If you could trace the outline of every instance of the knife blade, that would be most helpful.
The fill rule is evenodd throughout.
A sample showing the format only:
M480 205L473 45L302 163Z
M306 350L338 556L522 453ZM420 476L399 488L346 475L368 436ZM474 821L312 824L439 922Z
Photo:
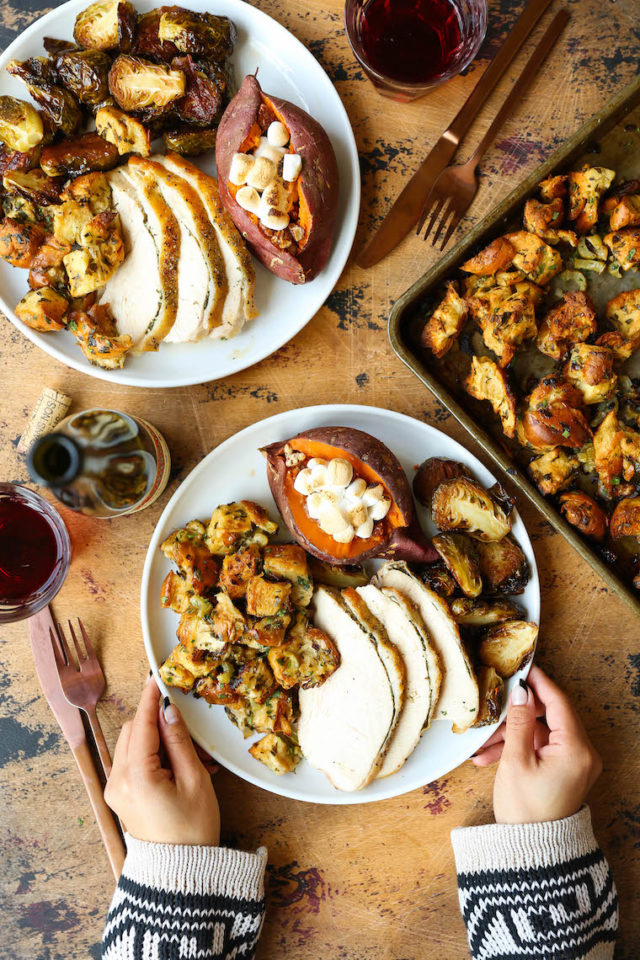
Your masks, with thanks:
M471 126L478 113L549 5L552 0L530 0L518 19L506 40L483 74L469 97L448 128L442 135L400 194L370 240L356 257L356 263L363 268L368 268L379 262L394 249L418 221L425 201L436 179L453 158L462 139Z
M28 620L33 657L39 681L46 699L70 747L79 770L93 810L114 876L118 879L122 870L126 851L116 823L110 809L105 802L102 787L90 750L79 709L68 702L62 690L52 645L51 632L55 627L49 606Z

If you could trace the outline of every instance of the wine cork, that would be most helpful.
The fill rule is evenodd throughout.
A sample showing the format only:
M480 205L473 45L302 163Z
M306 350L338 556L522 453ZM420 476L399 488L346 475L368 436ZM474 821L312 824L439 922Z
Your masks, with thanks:
M42 392L36 403L28 423L27 427L18 444L17 450L22 453L27 453L34 441L46 433L52 431L66 416L71 405L71 398L59 391L46 387Z

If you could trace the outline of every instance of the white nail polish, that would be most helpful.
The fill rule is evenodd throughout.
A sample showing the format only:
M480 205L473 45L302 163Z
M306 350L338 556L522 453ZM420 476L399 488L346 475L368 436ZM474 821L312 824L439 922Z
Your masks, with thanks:
M522 686L520 681L514 688L511 694L511 704L514 706L522 706L526 704L528 699L528 692L526 686Z

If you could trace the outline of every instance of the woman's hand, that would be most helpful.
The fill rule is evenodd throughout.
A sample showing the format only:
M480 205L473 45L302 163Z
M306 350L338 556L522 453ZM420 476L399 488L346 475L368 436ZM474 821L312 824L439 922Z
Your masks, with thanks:
M557 820L576 814L602 769L602 764L567 696L535 665L530 672L527 685L522 682L512 691L506 720L473 759L475 766L486 766L500 760L494 785L494 815L497 823L527 823Z
M190 845L218 845L220 830L219 808L209 773L199 758L186 726L177 707L171 703L162 711L159 691L154 679L148 678L134 719L123 726L115 751L112 771L105 790L105 800L124 823L128 832L137 839L160 843ZM166 758L163 763L161 751Z

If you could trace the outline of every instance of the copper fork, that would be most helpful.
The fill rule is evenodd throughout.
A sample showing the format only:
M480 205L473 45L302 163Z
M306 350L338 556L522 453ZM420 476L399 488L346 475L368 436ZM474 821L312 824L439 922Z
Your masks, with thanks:
M68 702L81 709L87 714L106 779L110 775L112 764L110 753L97 716L97 704L105 689L106 683L104 675L96 654L83 625L78 617L78 624L84 643L84 650L78 639L71 622L68 621L69 631L72 638L77 658L77 664L59 622L55 624L55 630L49 629L62 689Z
M478 190L477 167L507 118L519 102L532 83L542 63L553 47L569 18L568 11L561 10L555 17L538 44L495 118L481 140L473 156L464 164L445 168L436 180L424 205L416 231L419 236L427 217L431 215L424 234L424 241L429 237L439 217L439 222L431 243L435 247L441 234L445 231L439 250L444 250L459 222L470 206Z

